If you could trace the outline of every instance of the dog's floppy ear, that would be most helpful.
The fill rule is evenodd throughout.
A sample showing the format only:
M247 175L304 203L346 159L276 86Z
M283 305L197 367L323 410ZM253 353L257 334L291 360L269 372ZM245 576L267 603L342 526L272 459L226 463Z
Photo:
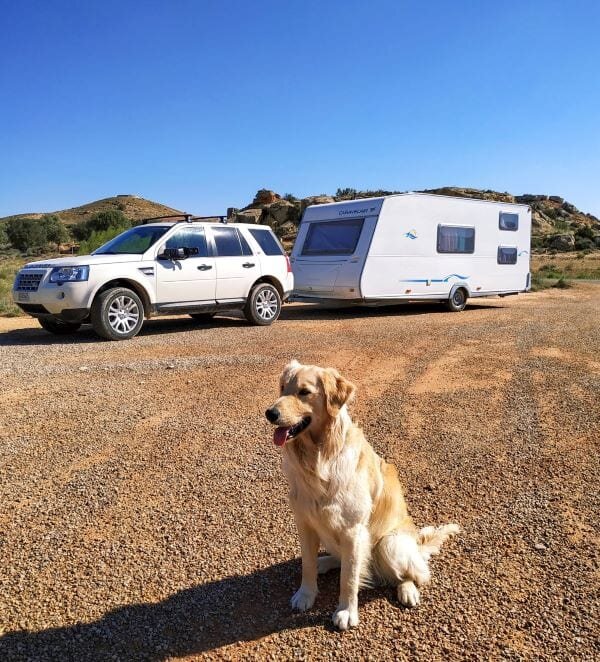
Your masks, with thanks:
M302 365L295 359L293 359L284 367L280 377L280 383L281 389L290 381L294 374L298 369Z
M323 371L322 377L322 381L325 394L327 411L330 416L335 417L343 406L351 401L356 389L355 385L345 378L336 370L331 368Z

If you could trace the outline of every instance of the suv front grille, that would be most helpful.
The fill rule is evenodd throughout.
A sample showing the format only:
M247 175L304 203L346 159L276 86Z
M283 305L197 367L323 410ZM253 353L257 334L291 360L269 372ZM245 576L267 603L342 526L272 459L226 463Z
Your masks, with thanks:
M18 275L15 289L18 291L22 291L33 292L37 291L41 281L43 277L43 274L37 273L24 273L22 272Z

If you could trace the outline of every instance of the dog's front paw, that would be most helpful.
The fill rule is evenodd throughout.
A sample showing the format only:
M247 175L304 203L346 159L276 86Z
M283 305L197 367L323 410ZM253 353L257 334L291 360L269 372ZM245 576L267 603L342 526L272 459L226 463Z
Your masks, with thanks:
M292 608L301 611L305 611L313 606L316 596L316 592L311 591L303 587L299 587L301 588L295 593L291 599L291 604Z
M411 581L405 581L398 586L398 598L402 605L411 608L418 606L420 602L420 593L415 584Z
M334 613L332 619L335 626L341 630L346 630L350 627L354 627L358 625L359 621L358 612L356 609L344 609L338 608Z

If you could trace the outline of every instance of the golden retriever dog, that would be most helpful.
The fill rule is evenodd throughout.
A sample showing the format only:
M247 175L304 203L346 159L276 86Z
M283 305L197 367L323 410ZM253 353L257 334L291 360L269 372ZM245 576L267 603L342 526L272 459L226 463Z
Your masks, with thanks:
M313 606L317 592L317 575L341 567L339 604L333 615L334 625L343 631L358 624L358 591L360 586L383 582L396 584L399 601L408 608L418 605L420 600L419 588L430 580L428 561L431 555L438 553L443 541L460 530L456 524L417 529L409 515L396 469L378 456L365 438L362 430L353 423L347 409L356 387L333 369L300 364L293 360L284 369L280 379L280 396L265 413L269 422L276 426L273 443L282 448L282 467L289 483L289 497L299 533L302 561L302 583L291 600L292 608L304 611ZM318 557L321 544L330 555Z

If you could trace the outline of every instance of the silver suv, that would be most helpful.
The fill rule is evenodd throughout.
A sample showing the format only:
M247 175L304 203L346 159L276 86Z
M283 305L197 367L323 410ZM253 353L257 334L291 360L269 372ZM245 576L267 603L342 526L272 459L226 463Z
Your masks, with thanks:
M38 319L43 329L58 334L75 332L84 322L90 322L98 335L108 340L121 340L133 337L140 331L145 318L162 314L188 314L196 320L205 321L221 311L242 310L250 323L268 326L278 318L282 304L293 290L293 276L288 258L269 226L242 224L231 225L190 219L175 222L171 219L138 225L122 233L89 255L53 259L29 263L17 274L13 288L13 298L23 311Z

